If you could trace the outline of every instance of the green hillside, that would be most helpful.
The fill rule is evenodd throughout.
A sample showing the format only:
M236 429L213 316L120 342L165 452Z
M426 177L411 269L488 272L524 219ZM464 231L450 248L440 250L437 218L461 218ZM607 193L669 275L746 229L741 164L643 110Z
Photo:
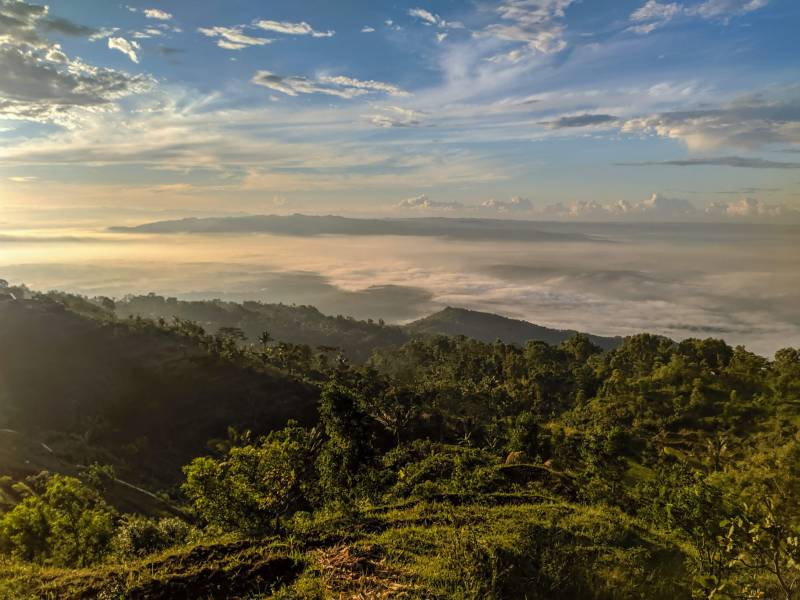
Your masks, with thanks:
M144 320L114 320L88 302L65 296L65 304L52 297L0 302L0 426L37 436L76 462L89 457L116 464L135 480L175 481L182 463L206 449L208 440L226 436L229 427L263 431L282 426L290 417L310 424L315 418L316 390L276 370L263 365L243 364L201 345L191 328L165 327Z
M481 341L492 342L498 339L507 344L516 344L523 345L530 341L539 341L551 344L559 344L576 335L578 331L552 329L533 324L526 321L507 318L495 314L452 307L448 307L441 311L407 325L402 329L413 335L438 335L457 336L461 335ZM622 338L603 337L588 334L590 341L604 349L612 349L621 343Z
M800 591L800 351L788 347L770 360L715 339L674 341L647 334L628 337L608 351L579 334L554 345L542 341L486 342L464 336L425 334L376 350L365 364L351 363L333 351L266 338L252 344L234 324L210 334L191 321L119 318L110 302L54 293L43 295L7 288L0 310L0 598L512 598L797 598ZM489 317L451 310L442 313L447 321L503 324ZM194 309L237 311L236 305L202 303Z

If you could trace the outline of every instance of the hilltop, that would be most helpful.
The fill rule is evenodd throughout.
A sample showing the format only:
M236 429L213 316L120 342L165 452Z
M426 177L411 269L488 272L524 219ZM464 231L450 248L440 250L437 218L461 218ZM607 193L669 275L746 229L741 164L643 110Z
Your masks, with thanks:
M459 308L447 307L441 311L402 327L404 331L412 335L433 335L464 336L484 342L499 340L507 344L523 345L531 341L541 341L555 346L580 333L573 330L561 330L544 327L521 320L513 319L494 314ZM586 334L591 342L604 349L609 350L619 345L623 339L619 337L605 337Z
M405 325L392 325L379 321L364 321L342 316L327 316L312 306L294 306L256 302L235 303L217 300L187 301L150 294L143 296L128 296L114 304L114 313L123 318L139 316L155 319L161 318L170 320L176 317L194 321L213 333L225 327L238 327L248 340L254 343L265 329L277 341L321 347L335 347L340 349L352 360L363 363L376 351L400 346L414 337L435 335L462 336L488 342L499 340L505 343L523 345L531 340L557 344L577 335L578 331L553 329L490 313L450 307L421 319ZM621 338L611 338L587 334L590 340L602 348L611 350L621 342Z

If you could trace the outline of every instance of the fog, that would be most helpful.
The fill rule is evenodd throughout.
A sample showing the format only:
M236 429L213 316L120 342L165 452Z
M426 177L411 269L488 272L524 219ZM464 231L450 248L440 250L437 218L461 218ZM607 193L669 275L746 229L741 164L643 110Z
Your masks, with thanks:
M83 228L0 231L0 277L41 290L58 289L90 295L122 296L126 294L154 292L169 296L310 304L327 313L405 322L449 305L489 311L551 327L578 329L600 335L623 335L646 331L680 339L687 337L719 337L769 356L780 347L800 345L800 227L761 225L570 224L539 223L537 229L554 235L485 240L421 235L323 235L119 233Z

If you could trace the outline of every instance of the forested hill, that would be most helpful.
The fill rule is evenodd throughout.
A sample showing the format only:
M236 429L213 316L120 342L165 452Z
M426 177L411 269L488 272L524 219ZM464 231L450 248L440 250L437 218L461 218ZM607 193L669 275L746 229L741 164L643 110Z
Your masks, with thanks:
M505 343L523 345L530 341L540 341L552 344L558 344L576 335L577 331L552 329L488 313L455 308L448 308L427 317L403 326L393 326L380 321L362 321L349 317L324 315L314 307L254 302L233 303L216 300L198 301L187 301L152 295L129 296L110 304L118 317L125 318L139 316L155 319L172 319L176 317L196 322L211 332L233 327L241 329L246 339L254 343L265 330L275 341L340 348L352 361L364 362L377 350L400 346L416 336L429 335L465 336L482 341L492 342L498 339ZM589 334L589 339L602 348L611 349L621 343L621 338L609 338Z
M175 481L186 460L206 450L209 439L226 437L229 427L266 431L283 425L289 418L308 423L316 419L317 391L276 369L235 360L238 349L226 339L203 338L194 324L176 321L165 326L142 320L113 321L102 309L77 297L63 296L60 301L42 295L36 299L9 301L0 299L0 426L42 439L47 445L73 455L76 463L97 460L130 466L133 480Z
M491 313L449 307L439 312L404 326L403 330L413 335L431 335L464 336L486 342L492 342L498 339L505 343L523 345L530 341L539 341L556 345L580 333L573 330L560 330L543 327L526 321L507 318ZM612 349L621 343L622 338L605 337L587 334L589 341L606 350Z
M775 598L798 600L800 584L800 351L786 347L770 360L716 339L674 341L645 333L628 337L606 352L580 334L554 346L536 340L520 345L428 334L375 352L365 364L352 363L335 351L263 338L247 344L236 326L210 333L191 321L116 317L112 301L7 288L0 295L0 431L0 457L0 598L262 598L322 600L333 597L461 599ZM169 516L115 498L115 475L143 486L171 508Z

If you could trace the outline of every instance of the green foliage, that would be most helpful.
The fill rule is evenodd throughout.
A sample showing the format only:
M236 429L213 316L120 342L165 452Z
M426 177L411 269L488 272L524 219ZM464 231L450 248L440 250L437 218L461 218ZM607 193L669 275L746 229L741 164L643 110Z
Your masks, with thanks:
M138 515L124 515L119 524L111 544L112 553L123 559L140 557L172 547L185 544L192 533L192 529L184 520L174 517L155 519L145 517Z
M0 519L0 547L14 556L31 561L67 566L85 566L100 560L108 548L114 529L115 512L106 504L98 493L74 478L54 475L48 481L43 493L25 499Z
M327 439L317 460L321 486L326 502L349 504L354 498L363 480L362 473L372 459L371 435L367 415L359 409L356 393L334 379L323 389L320 400L320 421L326 435Z
M183 469L187 477L182 489L198 516L205 522L223 529L255 533L271 531L277 527L278 519L291 508L296 509L309 500L311 494L309 465L313 464L316 442L316 433L291 425L288 429L264 438L253 444L231 447L223 458L198 457Z
M715 339L674 341L646 334L631 336L606 353L580 334L553 346L538 342L517 345L432 335L382 349L365 365L353 365L335 349L273 339L295 311L255 304L200 303L190 311L209 314L197 324L183 317L157 323L135 318L122 323L107 317L87 329L85 302L66 297L45 306L41 319L69 326L81 344L64 345L44 327L40 337L58 348L58 358L72 365L69 379L55 375L81 418L64 435L128 452L120 477L135 464L163 474L171 465L160 456L196 456L203 446L215 452L186 465L182 496L171 490L204 527L203 536L255 540L265 548L281 548L309 567L282 596L390 595L431 598L613 598L760 597L796 600L800 592L800 352L785 348L772 361ZM0 480L6 514L0 519L0 540L6 555L41 563L81 565L95 563L111 545L114 557L142 558L200 535L182 521L125 516L114 531L114 514L99 496L120 485L114 470L95 464L81 472L86 485L66 477L58 486L45 476ZM43 384L23 371L17 355L0 349L0 379L19 398L4 404L6 423L29 424L35 412L23 400L44 397L19 383ZM110 360L108 402L88 401L64 385L89 371L101 358ZM160 310L180 306L176 300L147 297L132 303ZM30 310L6 301L0 307L23 321ZM0 333L20 331L14 319L0 319ZM260 566L250 563L236 572L255 580ZM292 415L302 415L307 428L294 423L275 431ZM45 413L41 419L60 431L60 421ZM205 558L218 569L221 562L212 551ZM93 310L106 312L111 306L98 300ZM26 361L36 354L21 341Z

